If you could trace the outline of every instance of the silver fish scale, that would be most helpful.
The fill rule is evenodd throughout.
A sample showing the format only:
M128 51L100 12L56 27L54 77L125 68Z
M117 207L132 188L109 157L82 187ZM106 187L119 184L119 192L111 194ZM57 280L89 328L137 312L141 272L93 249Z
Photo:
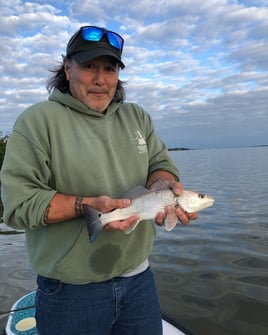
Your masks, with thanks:
M142 219L151 219L155 218L156 214L159 212L164 211L164 208L169 205L174 206L175 204L175 198L173 193L169 190L162 190L164 191L152 192L151 192L139 198L134 199L132 202L133 206L135 209L135 213L139 213Z
M149 192L139 197L133 199L131 204L129 207L121 209L117 209L112 212L108 213L102 214L101 219L102 224L104 225L110 222L119 220L123 220L133 215L139 215L141 220L145 220L154 219L157 213L163 211L165 207L170 205L173 206L176 204L176 198L171 190L163 190L156 192Z

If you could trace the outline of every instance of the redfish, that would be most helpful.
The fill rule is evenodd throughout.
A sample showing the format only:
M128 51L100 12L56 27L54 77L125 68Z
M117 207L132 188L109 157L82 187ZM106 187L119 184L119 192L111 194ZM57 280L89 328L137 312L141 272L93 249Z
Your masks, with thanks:
M116 209L107 213L103 213L88 205L82 204L89 234L90 242L94 241L105 225L113 221L124 220L133 215L138 215L140 219L133 225L129 229L124 231L127 235L136 228L140 221L145 220L150 220L155 218L157 213L164 212L166 206L180 207L186 212L191 213L199 211L213 205L214 199L208 195L187 190L183 190L182 195L178 196L173 193L170 189L155 191L151 191L141 186L139 186L129 192L137 195L134 197L127 197L131 199L130 206L120 209ZM176 225L178 221L177 217L174 213L166 215L165 224L166 231L171 231Z

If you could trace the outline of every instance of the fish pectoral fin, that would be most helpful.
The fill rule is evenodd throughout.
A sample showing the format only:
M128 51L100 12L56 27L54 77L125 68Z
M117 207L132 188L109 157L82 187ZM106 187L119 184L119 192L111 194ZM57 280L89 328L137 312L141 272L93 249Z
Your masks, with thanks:
M176 225L178 221L178 219L176 215L174 214L176 213L171 213L173 214L167 214L166 218L165 219L165 227L166 231L171 231Z
M135 229L140 222L140 220L138 220L125 230L124 231L125 234L128 234L135 230Z

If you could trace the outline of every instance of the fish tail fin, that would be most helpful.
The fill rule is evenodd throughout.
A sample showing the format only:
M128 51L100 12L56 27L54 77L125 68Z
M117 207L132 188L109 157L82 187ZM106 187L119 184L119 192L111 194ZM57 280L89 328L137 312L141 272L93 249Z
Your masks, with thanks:
M94 208L88 205L84 204L82 205L84 213L84 214L86 221L89 237L91 243L94 242L98 235L101 231L103 227L100 218L101 213Z

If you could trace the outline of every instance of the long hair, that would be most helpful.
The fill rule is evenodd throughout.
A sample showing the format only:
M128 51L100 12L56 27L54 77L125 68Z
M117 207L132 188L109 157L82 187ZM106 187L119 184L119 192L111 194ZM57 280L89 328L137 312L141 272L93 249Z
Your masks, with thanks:
M50 94L53 90L55 88L59 89L62 93L70 93L69 82L66 77L64 66L63 64L59 65L59 66L52 70L49 71L53 73L53 75L48 79L46 87ZM119 79L117 84L117 88L116 89L115 94L112 100L114 102L118 102L122 103L125 99L125 90L123 86L124 82Z

